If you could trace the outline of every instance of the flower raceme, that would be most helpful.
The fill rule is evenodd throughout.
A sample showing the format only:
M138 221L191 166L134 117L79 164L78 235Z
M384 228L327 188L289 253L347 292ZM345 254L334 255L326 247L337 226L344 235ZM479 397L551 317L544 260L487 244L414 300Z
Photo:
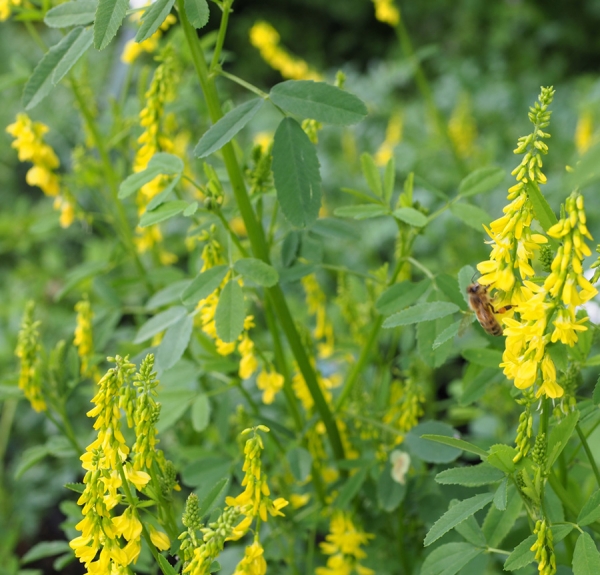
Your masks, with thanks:
M546 348L548 343L560 342L571 347L578 341L577 332L585 331L587 327L583 324L588 318L576 319L576 307L588 301L596 295L597 291L583 275L582 259L591 253L583 238L591 239L586 223L583 196L576 192L567 199L563 217L548 230L548 235L562 242L551 265L551 272L541 286L526 280L524 289L529 291L529 297L518 305L517 310L521 319L505 318L506 346L501 366L506 376L513 380L517 388L526 389L535 384L541 371L541 383L535 396L545 395L552 398L562 397L564 391L556 381L556 368Z

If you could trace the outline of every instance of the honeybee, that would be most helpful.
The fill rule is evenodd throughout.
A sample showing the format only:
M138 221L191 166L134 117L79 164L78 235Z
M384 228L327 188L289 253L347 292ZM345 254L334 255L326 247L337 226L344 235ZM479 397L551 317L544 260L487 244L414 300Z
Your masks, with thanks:
M495 310L488 294L488 288L475 282L467 286L467 293L470 307L474 312L482 328L489 334L495 336L502 336L503 330L495 315L497 313L503 313L513 306L506 306L499 310Z

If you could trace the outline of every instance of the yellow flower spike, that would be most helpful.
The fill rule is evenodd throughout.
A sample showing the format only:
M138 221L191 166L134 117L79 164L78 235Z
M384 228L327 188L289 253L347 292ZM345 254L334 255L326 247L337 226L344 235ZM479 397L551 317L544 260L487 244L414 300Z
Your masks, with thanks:
M400 13L393 0L373 0L375 7L375 13L376 19L393 27L397 26L400 21Z

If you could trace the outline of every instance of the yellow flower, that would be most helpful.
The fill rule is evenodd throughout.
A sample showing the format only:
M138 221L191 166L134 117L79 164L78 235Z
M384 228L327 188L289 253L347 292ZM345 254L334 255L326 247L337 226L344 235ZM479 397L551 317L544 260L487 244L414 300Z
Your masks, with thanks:
M374 157L375 163L379 166L385 166L393 156L395 146L402 140L403 130L403 114L399 112L391 115L386 131L385 139L377 151Z
M400 13L398 9L394 4L393 0L373 0L375 7L375 13L376 19L393 27L397 26L400 20Z
M33 409L38 412L47 410L47 406L43 396L38 362L40 348L38 328L41 322L33 320L35 305L31 300L27 305L18 336L17 346L15 350L15 354L20 360L20 369L18 385L30 403Z
M250 546L246 547L244 556L236 568L233 575L265 575L267 569L267 565L263 555L264 551L259 541L254 541Z
M266 405L270 405L274 400L276 395L282 388L284 383L284 379L282 375L278 373L272 368L267 371L263 369L257 378L256 382L257 386L263 393L262 400Z
M276 30L269 24L265 22L258 22L250 29L250 40L253 46L259 49L262 59L274 69L279 71L284 78L299 80L305 79L320 80L321 76L315 71L311 69L307 63L300 59L291 55L279 46L280 37Z
M74 306L77 313L77 317L74 338L74 344L77 348L81 363L80 370L82 377L90 377L96 374L96 369L90 367L89 362L93 355L92 321L93 315L88 297L84 296L85 297Z
M311 274L302 278L302 283L306 293L306 302L309 315L315 315L315 327L313 331L314 337L318 340L325 340L318 343L319 358L325 359L331 356L334 351L334 337L333 326L327 317L326 308L326 297L317 280L315 274Z
M320 543L323 553L329 556L326 568L320 567L315 570L316 575L333 575L350 574L353 569L362 574L367 575L374 574L373 571L360 565L359 560L364 559L366 554L362 547L375 536L362 531L356 528L349 513L337 510L332 516L330 523L330 532L326 537L326 542Z
M471 112L471 105L467 94L462 94L457 103L448 122L448 133L453 144L459 156L465 158L472 156L474 148L474 144L477 137L477 130L475 120Z
M593 117L590 110L585 110L579 116L575 132L575 145L579 154L585 153L589 148L591 146L593 133Z
M152 543L161 551L170 549L171 544L169 538L165 533L157 530L150 524L148 527L149 532Z

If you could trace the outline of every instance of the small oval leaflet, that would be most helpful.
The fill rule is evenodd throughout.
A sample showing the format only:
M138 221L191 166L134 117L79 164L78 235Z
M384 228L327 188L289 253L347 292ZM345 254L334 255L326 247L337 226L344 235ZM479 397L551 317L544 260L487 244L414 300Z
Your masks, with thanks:
M248 279L262 286L271 287L275 285L279 279L279 274L272 266L261 260L256 258L243 258L235 262L234 269L246 279Z
M236 280L230 280L225 286L221 292L215 314L215 322L217 335L226 343L235 341L243 330L245 317L245 304L243 291L239 284Z
M321 122L342 125L349 125L361 121L367 114L366 106L359 98L347 92L323 82L315 82L311 80L289 80L276 85L271 89L269 97L273 103L286 111L303 119L311 118Z

